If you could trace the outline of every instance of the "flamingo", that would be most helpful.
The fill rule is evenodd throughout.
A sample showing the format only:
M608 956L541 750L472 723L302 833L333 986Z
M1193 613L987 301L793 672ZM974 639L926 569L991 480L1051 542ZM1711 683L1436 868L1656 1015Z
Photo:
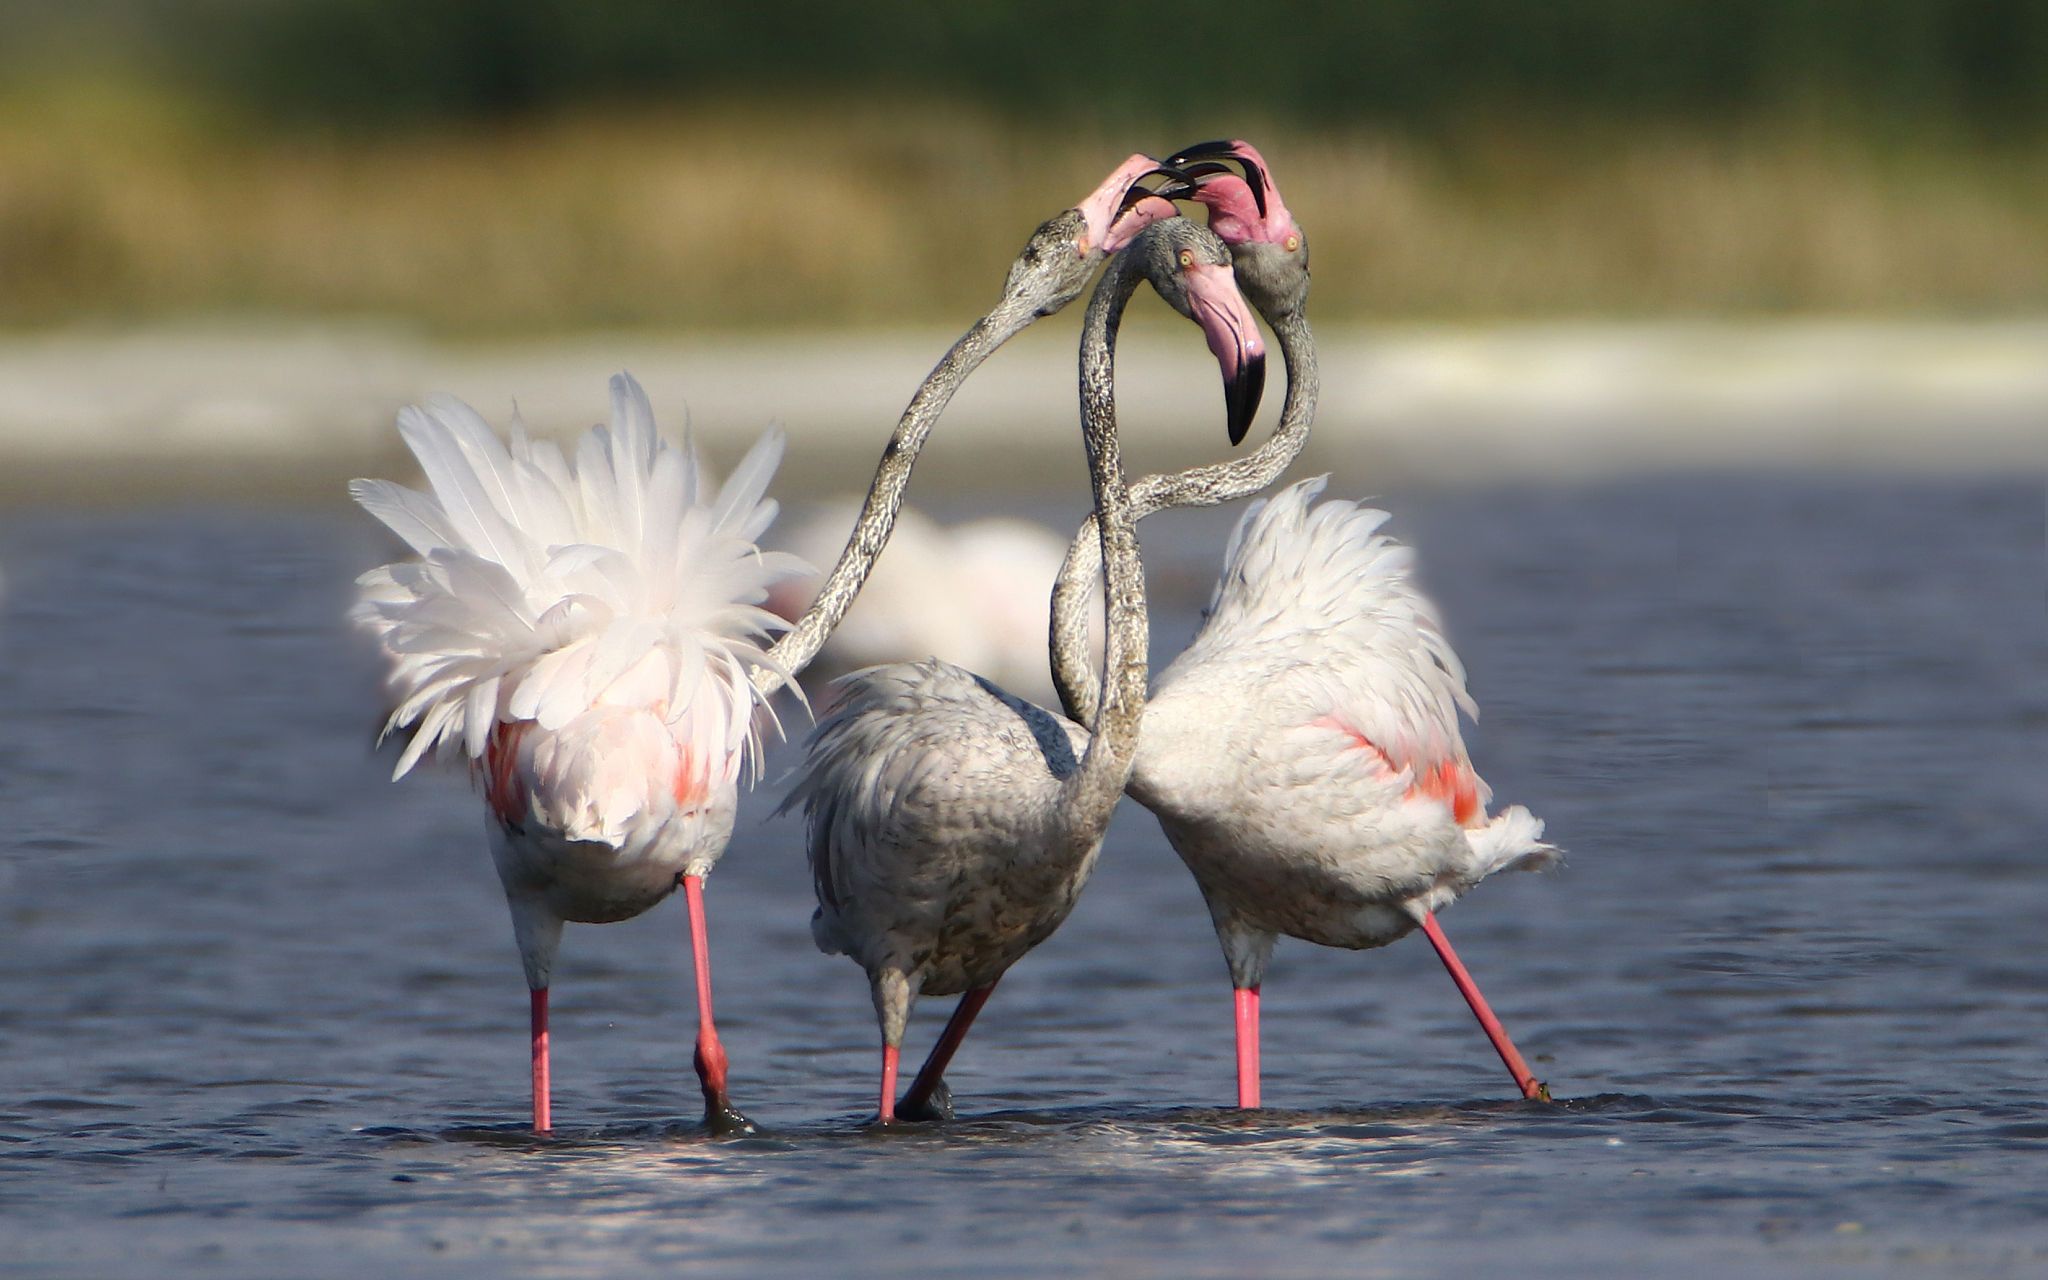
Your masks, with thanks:
M1388 513L1345 500L1313 504L1327 478L1298 482L1248 510L1233 535L1206 623L1192 645L1160 675L1148 706L1129 794L1150 809L1204 892L1235 990L1239 1107L1260 1106L1258 1019L1262 974L1279 934L1352 950L1384 946L1421 927L1526 1097L1548 1099L1444 936L1434 914L1495 872L1550 867L1559 853L1541 840L1544 825L1519 804L1487 817L1490 790L1474 770L1459 733L1458 711L1477 716L1459 663L1429 602L1410 579L1410 550L1378 532Z
M1411 582L1409 550L1377 532L1388 514L1342 500L1310 507L1326 480L1302 481L1248 510L1234 533L1204 627L1191 646L1160 675L1148 704L1129 792L1154 813L1205 895L1234 986L1239 1107L1259 1107L1258 997L1270 952L1279 934L1355 950L1387 945L1420 926L1526 1097L1548 1099L1444 935L1434 913L1496 871L1550 867L1559 853L1540 839L1544 825L1520 805L1486 816L1490 792L1471 765L1459 731L1458 712L1478 713L1432 603ZM1265 313L1289 358L1290 386L1307 331L1299 312L1307 287L1306 241L1273 187L1263 158L1246 142L1191 147L1168 163L1184 165L1234 257L1247 297ZM1093 574L1078 537L1054 602L1054 673L1070 715L1092 721L1085 628L1077 603ZM1190 473L1133 485L1133 509L1142 515L1158 505L1201 505L1241 494L1258 473L1247 467L1234 477ZM1245 165L1242 181L1219 166L1187 162L1222 155Z
M767 660L765 637L786 624L761 607L773 585L806 570L793 555L760 552L755 543L777 512L764 493L783 452L781 432L767 432L715 495L701 495L695 452L662 441L640 384L624 373L611 379L611 421L586 433L572 458L515 427L508 447L470 407L446 397L401 412L398 427L432 487L422 494L379 479L353 482L352 496L421 555L422 561L384 565L361 576L355 615L394 659L389 683L397 700L385 732L412 729L393 776L403 776L430 750L467 756L482 777L490 846L504 887L531 996L534 1129L551 1128L547 1012L551 972L565 921L611 922L641 914L682 884L689 904L702 1024L697 1052L710 1125L744 1126L723 1090L723 1052L711 1023L700 884L731 836L742 772L759 772L756 718L766 700L748 676Z
M1233 439L1257 404L1243 389L1262 378L1263 349L1250 314L1231 279L1228 250L1197 224L1176 217L1148 228L1106 271L1088 310L1083 348L1083 425L1099 522L1097 544L1107 568L1108 651L1102 717L1093 736L967 671L936 660L876 668L846 677L836 709L816 728L800 778L784 806L802 805L818 906L812 931L821 951L848 954L867 970L883 1043L878 1118L894 1123L899 1049L911 1007L918 995L968 993L975 1009L1004 971L1062 924L1092 870L1108 820L1128 774L1147 673L1144 589L1117 444L1109 377L1116 323L1142 276L1178 311L1202 325L1223 369Z
M779 432L759 444L710 505L698 501L695 459L660 442L645 395L629 376L613 379L611 424L588 435L573 461L515 431L509 451L471 408L446 398L401 413L399 430L429 478L430 495L374 479L354 482L352 496L425 559L364 574L353 615L388 651L396 705L385 732L412 731L395 773L402 777L430 748L467 755L483 777L491 847L506 893L529 990L533 1129L552 1129L547 991L564 921L619 921L647 910L681 884L690 918L699 1025L694 1057L708 1128L721 1133L752 1128L729 1101L727 1057L713 1021L702 883L730 839L740 774L759 761L754 715L807 663L853 599L886 540L917 452L958 384L1006 338L1076 297L1101 258L1174 208L1136 185L1160 166L1133 154L1082 202L1040 226L1010 269L1000 302L956 343L912 398L884 455L856 532L811 608L771 647L765 640L786 625L759 607L775 585L807 571L794 557L761 554L754 544L776 510L763 495L783 449Z

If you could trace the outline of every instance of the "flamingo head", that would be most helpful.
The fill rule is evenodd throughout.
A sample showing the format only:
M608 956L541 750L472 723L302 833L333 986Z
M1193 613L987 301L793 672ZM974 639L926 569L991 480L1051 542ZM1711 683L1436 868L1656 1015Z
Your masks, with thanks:
M1184 187L1190 183L1188 177L1142 154L1132 154L1080 203L1039 226L1012 266L1005 286L1004 305L1027 308L1030 315L1043 316L1056 312L1080 294L1101 258L1124 247L1147 227L1176 213L1173 203L1138 184L1149 175L1162 174Z
M1240 139L1197 144L1174 155L1167 165L1184 170L1191 188L1175 188L1172 193L1199 202L1210 210L1209 228L1230 246L1243 293L1270 319L1299 310L1305 303L1309 280L1309 258L1306 238L1285 205L1258 149ZM1242 171L1233 170L1228 162L1234 162Z
M1265 348L1258 326L1236 282L1231 251L1216 234L1185 218L1163 219L1145 229L1127 251L1139 256L1146 275L1163 299L1201 327L1221 370L1225 391L1229 437L1233 445L1242 441L1257 410L1264 388Z
M1183 184L1188 176L1141 153L1134 153L1076 207L1084 221L1084 237L1079 250L1085 254L1107 255L1117 252L1153 223L1177 214L1172 202L1137 184L1146 177L1161 175Z

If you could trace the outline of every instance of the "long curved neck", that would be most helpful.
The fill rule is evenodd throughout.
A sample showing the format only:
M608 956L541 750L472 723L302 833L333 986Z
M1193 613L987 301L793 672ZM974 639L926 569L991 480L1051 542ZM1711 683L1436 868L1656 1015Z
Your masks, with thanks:
M931 371L905 409L885 449L850 538L809 609L765 655L765 664L755 668L751 680L764 694L773 693L800 673L811 661L850 608L891 534L914 464L931 431L958 387L992 352L1038 317L1034 309L1006 294L1004 301L970 327Z
M1145 589L1132 505L1121 462L1114 403L1113 358L1120 318L1142 274L1135 254L1116 256L1091 298L1084 327L1080 380L1083 429L1097 514L1097 550L1105 567L1105 598L1108 640L1101 698L1102 716L1079 766L1063 783L1059 808L1070 840L1091 846L1101 835L1130 775L1146 694L1148 639Z
M1133 521L1165 509L1219 505L1258 492L1272 483L1289 467L1307 443L1320 389L1314 337L1305 316L1297 309L1269 320L1280 345L1289 380L1280 423L1270 438L1248 456L1145 478L1129 486ZM1090 656L1087 600L1094 587L1098 561L1096 517L1091 513L1071 544L1054 588L1049 638L1054 682L1068 716L1091 729L1095 725L1099 702Z

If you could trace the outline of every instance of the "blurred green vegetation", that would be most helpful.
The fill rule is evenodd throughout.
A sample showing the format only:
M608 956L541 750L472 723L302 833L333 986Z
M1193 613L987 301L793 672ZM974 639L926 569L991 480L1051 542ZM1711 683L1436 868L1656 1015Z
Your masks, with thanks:
M129 0L165 27L159 43L190 72L244 102L304 120L382 122L527 111L622 97L676 100L731 93L814 96L878 91L975 100L1006 111L1063 118L1144 115L1175 123L1197 108L1257 112L1303 124L1335 120L1425 123L1481 112L1645 113L1708 120L1821 103L1876 122L1940 116L1996 131L2039 124L2048 112L2048 0L1262 0L1126 0L1108 4L1061 0L816 0L803 4L738 4L723 0Z
M215 313L394 317L454 333L529 332L603 326L704 327L952 323L985 307L1029 227L1088 190L1122 155L1227 134L1258 140L1316 247L1316 314L1331 318L1857 310L2038 311L2048 293L2048 0L1300 0L1252 5L1186 0L1083 6L1067 0L747 6L682 0L0 0L0 325L150 321Z

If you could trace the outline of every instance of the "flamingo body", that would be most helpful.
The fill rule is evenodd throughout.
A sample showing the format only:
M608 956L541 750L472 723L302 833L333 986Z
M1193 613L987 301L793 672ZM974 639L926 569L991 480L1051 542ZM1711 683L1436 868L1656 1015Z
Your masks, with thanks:
M1249 509L1235 533L1205 627L1192 645L1161 674L1147 711L1130 792L1154 812L1205 893L1240 985L1257 985L1252 956L1279 934L1353 950L1386 945L1496 871L1549 865L1557 851L1540 841L1543 825L1519 805L1487 818L1488 789L1473 769L1458 730L1458 712L1477 713L1432 604L1412 584L1410 550L1379 532L1387 513L1340 500L1312 506L1325 481L1299 482Z
M794 556L760 552L755 543L777 512L764 490L781 456L780 432L769 432L715 495L702 494L695 454L662 441L640 385L622 374L612 379L612 421L587 433L572 456L515 428L508 446L468 407L445 397L402 412L399 429L430 481L424 494L374 479L354 482L351 494L422 556L365 573L353 616L377 637L392 661L389 683L396 702L385 731L411 730L395 773L404 775L429 751L466 757L482 781L491 849L506 893L528 986L535 992L536 1127L545 1128L545 996L564 921L611 922L638 915L715 865L731 834L742 775L759 754L756 720L766 705L751 676L766 663L766 639L785 624L762 607L772 586L806 570ZM707 1108L724 1112L722 1073L706 1082ZM700 1007L700 1040L715 1042L707 1007Z
M1073 845L1059 840L1061 787L1087 749L1088 735L1078 727L950 663L933 660L874 668L843 679L833 713L817 726L802 784L789 801L804 804L810 831L809 851L819 904L811 926L821 951L848 955L870 973L886 1037L900 1042L909 1001L920 995L953 995L989 984L1063 923L1092 871L1101 839Z

